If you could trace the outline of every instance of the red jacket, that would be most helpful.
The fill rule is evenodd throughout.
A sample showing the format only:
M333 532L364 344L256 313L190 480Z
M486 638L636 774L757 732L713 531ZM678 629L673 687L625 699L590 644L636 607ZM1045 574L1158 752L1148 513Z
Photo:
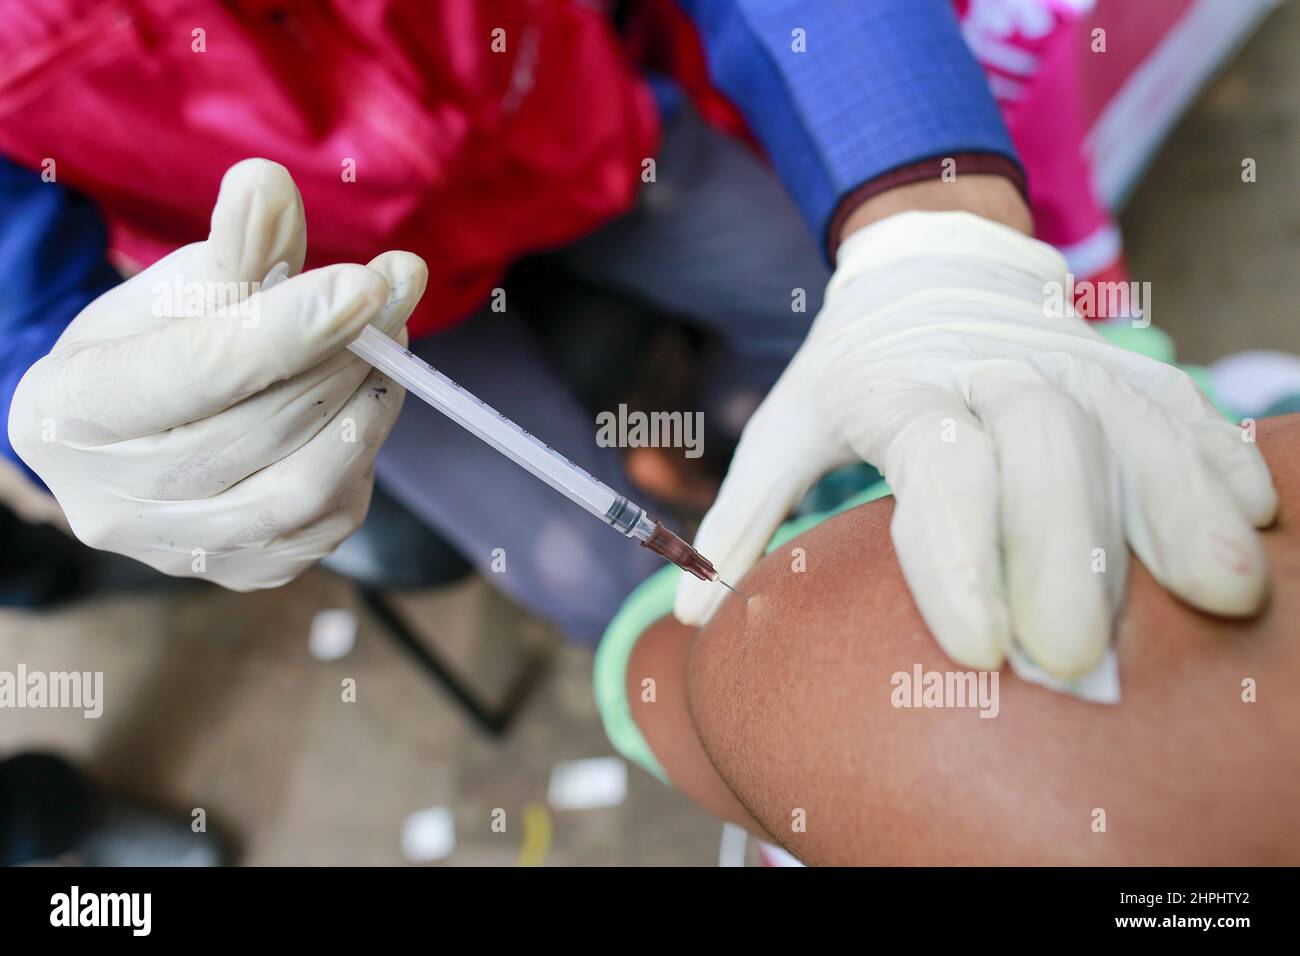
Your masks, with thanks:
M409 327L418 336L460 320L487 298L507 263L523 253L572 241L633 204L645 158L654 155L657 133L656 107L600 8L574 0L330 0L295 2L187 0L0 0L0 152L32 167L54 158L58 181L96 197L110 223L115 254L140 267L203 235L223 171L246 156L264 156L288 167L303 194L308 224L308 266L368 259L386 249L403 248L423 256L430 269L429 290Z

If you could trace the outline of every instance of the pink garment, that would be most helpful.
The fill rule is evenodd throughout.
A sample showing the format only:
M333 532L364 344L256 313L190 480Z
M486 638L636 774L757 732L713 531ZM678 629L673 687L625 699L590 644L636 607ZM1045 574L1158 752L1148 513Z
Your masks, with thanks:
M1169 130L1217 68L1275 4L1272 0L1007 0L954 0L967 42L985 70L1029 179L1032 205L1038 236L1061 249L1078 281L1126 281L1121 235L1113 218L1116 205L1142 172Z
M1110 215L1093 192L1091 171L1083 150L1087 134L1083 90L1094 74L1114 66L1114 60L1085 61L1080 55L1080 38L1094 0L956 0L966 41L985 69L1029 179L1031 205L1038 237L1064 250L1079 279L1119 278L1124 271L1119 233Z

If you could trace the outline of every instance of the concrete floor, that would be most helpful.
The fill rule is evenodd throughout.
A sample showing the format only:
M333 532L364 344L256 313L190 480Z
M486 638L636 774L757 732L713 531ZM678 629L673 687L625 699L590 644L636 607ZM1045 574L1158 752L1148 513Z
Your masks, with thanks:
M412 599L416 619L471 672L498 678L512 654L502 648L521 639L550 649L551 665L514 729L500 742L489 741L383 636L377 622L364 617L355 651L341 660L325 663L309 654L307 638L313 615L321 608L355 608L351 587L321 571L273 593L239 595L196 584L159 597L94 599L53 615L0 614L0 668L103 670L107 705L99 721L53 710L0 711L0 753L45 746L73 755L112 785L185 809L204 807L212 820L237 835L247 864L402 864L401 832L408 814L442 805L454 812L457 844L446 862L462 865L515 864L526 841L550 864L716 865L722 826L634 767L630 769L627 800L614 808L549 813L549 829L534 810L532 833L525 835L525 807L546 804L548 778L557 761L610 754L591 699L589 655L563 647L477 580ZM1203 361L1250 346L1300 351L1294 303L1300 300L1300 195L1293 172L1300 168L1300 11L1293 4L1278 12L1181 125L1123 217L1134 277L1154 283L1154 321L1175 335L1184 359ZM1258 160L1259 183L1242 184L1239 163L1247 155ZM340 685L348 676L356 680L356 703L342 702ZM506 810L505 833L490 826L496 808Z
M524 808L546 802L550 771L557 761L612 754L594 711L588 654L564 647L475 579L444 590L414 596L405 604L424 632L489 691L503 658L518 657L519 645L543 646L552 660L513 729L500 742L486 738L383 634L379 623L365 616L354 651L340 661L322 662L308 652L312 616L321 608L356 608L353 587L325 572L313 572L278 591L241 595L200 584L163 597L98 599L52 615L0 614L0 656L8 669L104 671L104 716L94 721L72 711L12 710L0 711L0 754L18 748L51 748L79 758L110 785L185 809L204 807L210 820L237 834L247 864L401 864L401 830L408 814L434 805L453 808L458 845L451 864L515 864L524 842ZM638 770L631 770L627 800L615 808L551 813L548 864L707 864L716 862L720 825ZM343 679L355 679L356 702L342 700ZM505 809L505 833L491 829L495 809ZM500 645L506 632L515 654Z

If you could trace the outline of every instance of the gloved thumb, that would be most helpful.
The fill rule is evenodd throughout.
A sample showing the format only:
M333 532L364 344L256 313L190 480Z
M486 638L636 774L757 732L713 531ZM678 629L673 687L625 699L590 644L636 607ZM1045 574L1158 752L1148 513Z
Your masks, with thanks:
M775 531L815 481L830 470L847 462L851 456L836 450L818 429L809 427L815 413L797 390L778 383L745 427L731 465L714 504L705 517L694 541L695 548L714 565L722 579L734 585L757 561ZM673 613L684 625L705 625L727 593L723 587L683 574L677 592Z
M222 282L260 282L275 263L284 262L289 265L289 275L297 275L302 269L306 253L306 226L301 196L288 170L280 164L263 159L254 158L235 163L224 175L211 218L211 230L203 249L202 268L205 275L190 277Z

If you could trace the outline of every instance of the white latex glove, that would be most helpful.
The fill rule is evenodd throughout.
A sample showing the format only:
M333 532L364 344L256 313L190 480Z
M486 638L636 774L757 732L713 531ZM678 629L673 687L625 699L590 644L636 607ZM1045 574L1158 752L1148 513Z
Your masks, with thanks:
M374 456L391 428L404 396L403 390L343 349L371 319L391 336L404 336L404 323L422 294L427 274L423 261L410 253L388 252L367 265L336 265L300 274L265 292L255 291L270 268L283 260L295 275L305 261L306 235L301 196L285 168L261 159L233 165L223 179L207 240L186 246L96 299L72 322L50 353L27 372L15 392L9 420L10 443L59 500L77 537L93 547L128 555L171 575L204 577L236 590L273 587L288 581L332 550L361 523L370 501Z
M1268 569L1254 527L1269 524L1278 504L1263 457L1238 427L1222 419L1183 371L1107 343L1081 319L1048 317L1047 283L1066 283L1066 263L1055 250L1014 230L968 214L911 212L888 218L854 234L840 247L839 265L808 338L746 428L721 491L694 543L728 581L737 581L762 552L776 527L815 481L828 471L861 458L881 469L897 497L891 534L902 570L927 625L948 654L964 666L996 670L1014 638L1033 661L1060 678L1083 675L1101 661L1124 593L1128 543L1159 582L1199 609L1230 616L1256 611L1266 595ZM676 598L675 615L688 624L703 624L727 592L684 575Z

